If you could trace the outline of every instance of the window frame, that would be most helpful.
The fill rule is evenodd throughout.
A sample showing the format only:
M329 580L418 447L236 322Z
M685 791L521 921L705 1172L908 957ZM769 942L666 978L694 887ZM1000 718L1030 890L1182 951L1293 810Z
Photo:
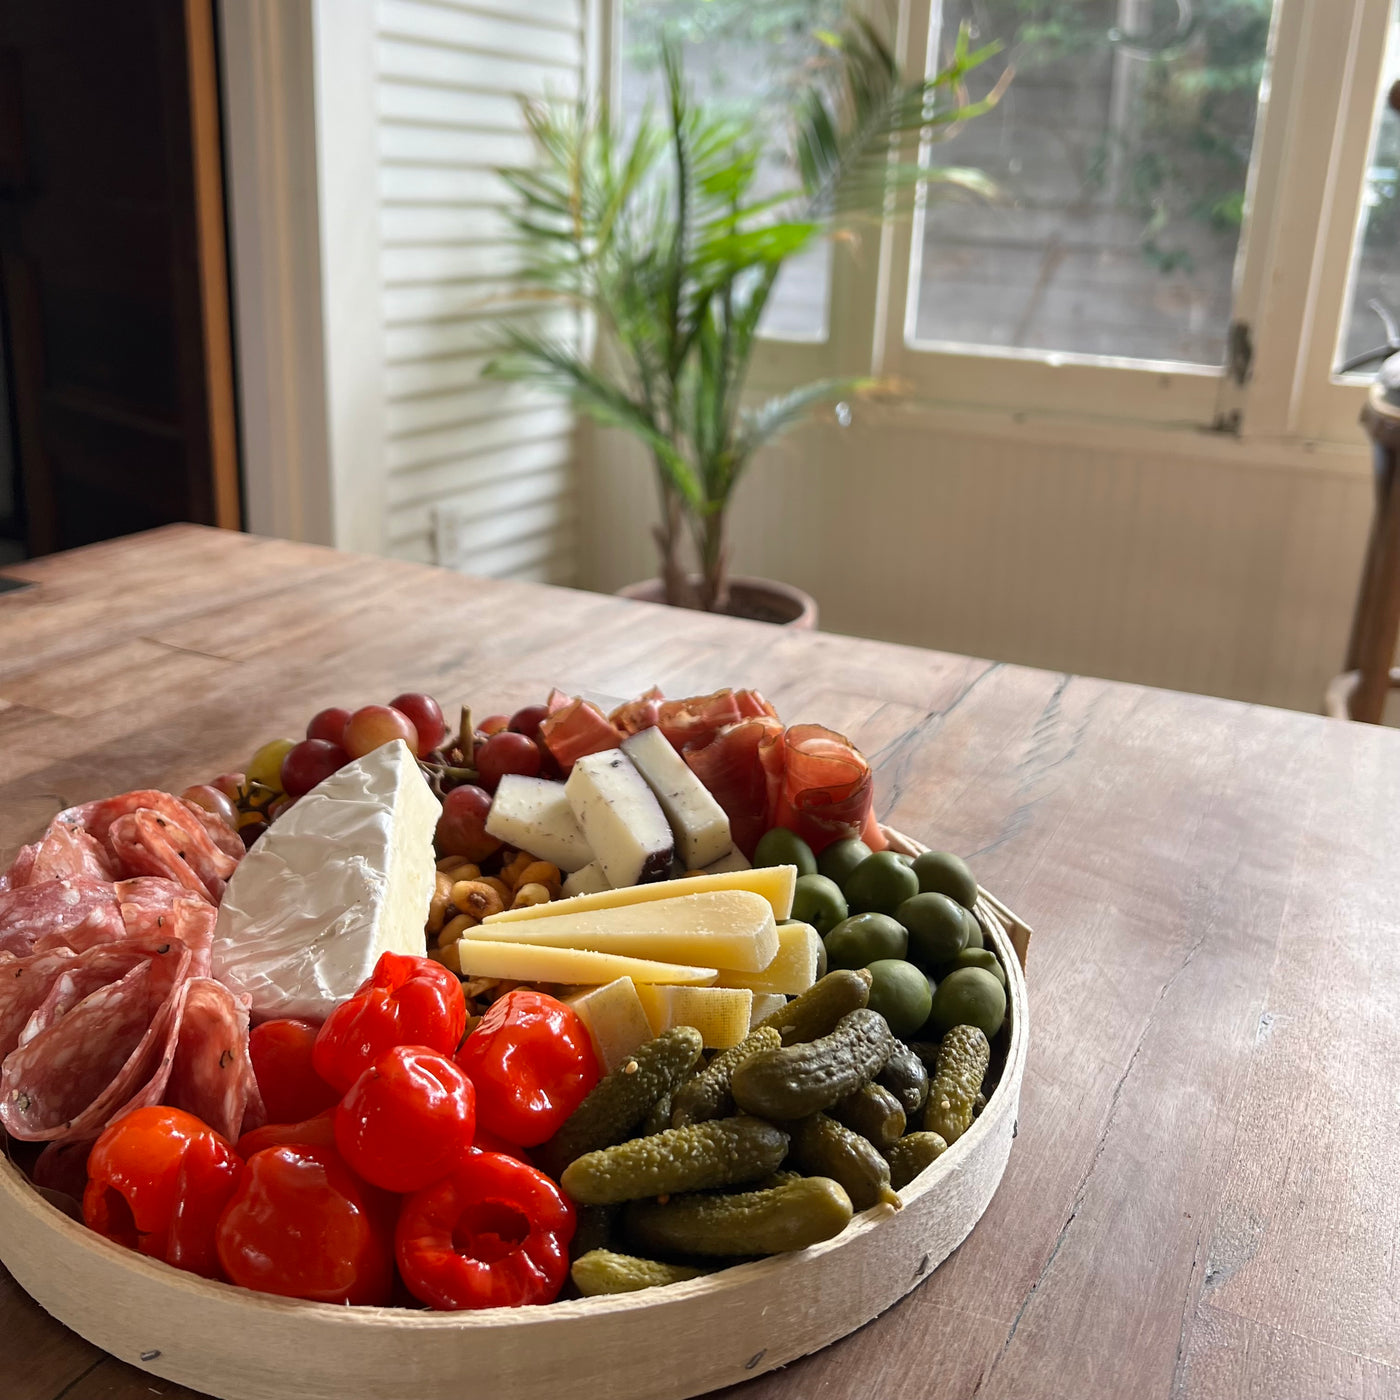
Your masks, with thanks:
M1338 379L1332 372L1348 304L1352 264L1393 0L1276 0L1269 42L1269 75L1257 118L1244 221L1235 266L1231 364L1213 367L988 347L913 345L906 339L910 290L917 278L919 222L911 217L891 222L832 252L826 341L759 340L750 383L768 389L808 376L874 373L894 381L908 407L1131 427L1217 432L1263 443L1357 442L1357 420L1368 384L1365 375ZM890 23L898 57L911 78L924 71L942 0L900 0L885 11L876 0L862 0L862 8ZM620 86L620 44L613 43L606 72L614 97ZM621 35L621 0L593 0L610 10L609 34Z

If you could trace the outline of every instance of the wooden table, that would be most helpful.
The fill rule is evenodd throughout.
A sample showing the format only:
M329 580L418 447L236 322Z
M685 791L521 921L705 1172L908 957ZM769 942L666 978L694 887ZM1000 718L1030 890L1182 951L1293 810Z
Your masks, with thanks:
M485 713L540 699L550 685L628 696L656 682L675 695L739 684L761 687L788 721L818 720L849 733L875 760L880 811L900 829L969 855L983 883L1031 923L1032 1042L1016 1143L1001 1190L965 1245L906 1300L844 1343L735 1390L745 1400L827 1397L1247 1397L1400 1396L1400 1099L1394 1087L1400 1060L1400 738L1387 730L827 635L802 633L178 526L4 570L39 586L0 599L0 860L63 805L137 786L181 787L242 763L256 746L332 702L354 706L420 687ZM186 1393L102 1354L44 1315L0 1270L0 1394L8 1400L129 1400Z

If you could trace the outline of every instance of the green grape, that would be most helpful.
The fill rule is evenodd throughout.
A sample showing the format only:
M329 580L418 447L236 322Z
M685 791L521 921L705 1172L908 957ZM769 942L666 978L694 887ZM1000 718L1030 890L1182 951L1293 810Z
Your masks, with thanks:
M296 744L295 740L282 738L269 741L256 750L245 773L249 782L259 783L279 793L283 790L281 775L282 762L286 755Z

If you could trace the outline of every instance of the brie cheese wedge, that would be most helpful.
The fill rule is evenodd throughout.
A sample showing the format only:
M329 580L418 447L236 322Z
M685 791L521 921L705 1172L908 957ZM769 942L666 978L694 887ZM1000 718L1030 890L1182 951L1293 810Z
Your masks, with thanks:
M425 949L424 927L435 885L434 832L442 811L405 742L397 739L333 773L288 809L248 852L230 880L218 913L213 946L213 973L236 993L250 997L254 1021L279 1016L320 1020L367 979L383 951L422 956Z

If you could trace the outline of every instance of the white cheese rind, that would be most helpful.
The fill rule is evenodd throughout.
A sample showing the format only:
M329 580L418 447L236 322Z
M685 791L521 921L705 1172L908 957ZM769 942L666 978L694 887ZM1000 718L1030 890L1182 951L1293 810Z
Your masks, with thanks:
M500 779L485 825L487 834L555 865L563 872L571 873L590 863L595 858L574 815L563 783L508 773Z
M733 846L728 816L658 727L651 727L628 737L622 744L622 749L655 795L672 829L677 853L687 869L700 869L722 858Z
M283 1016L321 1020L366 979L383 951L422 956L425 946L424 926L435 883L433 836L442 810L403 740L394 740L331 775L283 814L248 852L230 881L219 910L213 945L213 973L236 993L249 996L254 1020Z
M610 885L616 888L662 879L668 874L675 844L671 827L654 793L622 749L611 749L579 758L564 785L571 808Z

